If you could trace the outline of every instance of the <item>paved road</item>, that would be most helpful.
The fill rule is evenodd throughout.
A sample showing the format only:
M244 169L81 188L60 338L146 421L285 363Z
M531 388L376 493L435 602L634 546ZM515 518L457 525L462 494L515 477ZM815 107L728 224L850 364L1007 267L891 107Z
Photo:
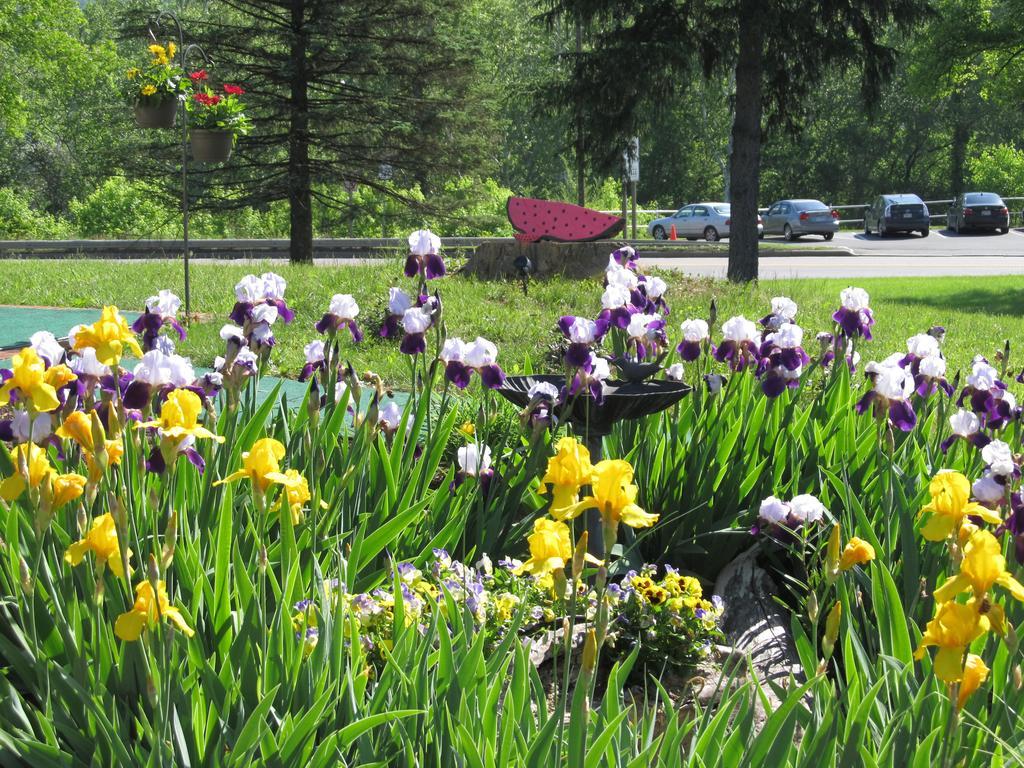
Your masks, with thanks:
M860 233L842 232L829 244L816 237L806 237L794 243L786 243L779 238L766 238L765 242L779 246L761 251L760 276L765 279L847 277L943 276L956 275L968 276L1024 274L1024 231L1016 229L1005 235L983 233L959 235L934 228L927 239L917 235L897 235L884 238ZM702 256L658 257L646 258L643 263L702 276L725 277L728 260L723 256ZM814 249L820 249L831 245L831 252L814 253ZM800 254L786 255L789 249L798 250Z

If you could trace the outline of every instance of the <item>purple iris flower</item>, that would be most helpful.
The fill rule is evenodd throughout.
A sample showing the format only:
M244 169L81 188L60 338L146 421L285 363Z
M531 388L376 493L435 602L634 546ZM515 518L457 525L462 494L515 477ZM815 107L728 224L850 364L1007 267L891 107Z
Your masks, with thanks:
M761 340L754 323L741 316L736 316L725 322L722 327L724 339L714 352L714 358L720 362L727 362L732 370L738 372L743 371L749 364L756 368L760 361L759 355Z
M949 417L949 423L953 433L939 445L941 450L945 454L956 440L961 439L975 445L978 449L982 449L992 440L981 432L981 420L977 414L961 409Z
M410 249L405 266L405 273L407 277L414 277L420 274L425 281L445 276L446 271L444 262L439 255L441 245L440 238L428 230L417 230L408 237Z
M928 397L939 390L943 391L947 397L952 396L955 388L945 379L946 365L946 360L938 355L929 355L909 363L912 371L915 367L914 375L917 394L923 397Z
M632 271L636 271L638 264L638 258L635 249L630 246L624 246L610 253L610 261L620 266Z
M709 330L708 323L701 319L687 319L681 324L682 340L676 348L682 359L688 362L696 361L700 356L705 343L709 338Z
M189 434L177 445L177 453L185 455L189 462L195 466L201 475L205 472L205 459L195 450L195 438ZM146 467L148 471L154 474L162 475L167 469L166 460L159 444L155 444L146 460Z
M450 490L454 491L469 478L473 477L477 478L482 493L486 498L495 475L491 465L491 451L488 446L472 443L457 449L457 459L458 469L450 486Z
M810 359L802 347L803 330L800 326L790 323L783 323L773 332L766 335L760 349L761 361L760 368L762 372L771 368L781 367L791 371L797 371L803 366L809 364Z
M161 329L165 326L170 326L177 334L180 342L185 340L186 334L184 328L178 323L176 316L182 301L172 292L165 289L147 299L144 313L137 318L131 327L134 332L142 335L142 348L144 352L157 348L157 343Z
M465 346L465 365L478 373L484 386L489 389L496 389L504 384L506 377L504 372L496 362L498 351L496 345L484 338L478 336L475 341Z
M610 367L608 361L591 352L585 365L580 366L567 387L562 399L567 400L581 393L588 395L599 405L603 403L605 382L611 376Z
M628 327L631 318L638 310L632 302L631 292L625 286L612 284L608 286L602 294L602 310L598 318L609 326L624 329ZM646 304L646 300L641 297L641 302Z
M359 344L364 336L354 320L360 311L357 303L350 294L337 294L332 297L328 310L316 324L315 327L318 333L328 333L333 336L343 326L348 328L354 341Z
M520 421L524 429L532 433L536 433L551 426L555 419L553 411L560 394L558 388L548 382L541 381L533 384L528 390L529 402L520 415Z
M287 324L294 320L294 313L283 300L287 283L282 276L269 272L260 276L250 275L243 278L235 287L236 303L229 317L236 325L245 325L246 321L252 318L253 310L260 305L269 305L275 308L279 317Z
M326 364L325 353L325 345L322 340L316 339L305 345L304 350L306 361L304 366L299 376L299 381L306 382L317 370L323 370Z
M633 314L626 329L630 345L635 347L637 360L642 360L648 357L657 357L667 345L667 338L664 330L666 323L659 315Z
M45 331L39 331L30 336L30 346L46 363L47 367L51 367L61 363L65 359L66 353L64 348L52 333ZM0 370L0 384L5 378ZM10 371L7 371L8 376L12 375Z
M1005 529L1013 536L1015 555L1018 564L1024 564L1024 494L1019 491L1011 494L1010 501L1011 512L1004 525Z
M1006 390L1006 384L999 379L998 371L982 358L976 358L972 365L972 371L957 401L958 406L962 406L965 402L969 402L971 410L976 413L988 415L993 409L998 394Z
M425 333L434 322L430 312L421 307L410 307L403 316L402 324L405 334L400 345L400 351L404 354L412 355L426 353Z
M667 317L671 312L664 297L668 287L664 280L655 276L644 277L637 289L645 301L641 311L647 314L660 314Z
M793 324L798 310L798 305L793 301L787 297L773 297L771 301L771 313L762 318L759 322L766 329L772 331L776 330L784 324Z
M388 311L379 331L380 338L397 338L401 332L401 320L406 310L413 306L412 298L404 291L396 287L389 288Z
M928 334L918 334L907 339L908 352L900 362L901 367L909 367L913 374L917 375L922 360L928 357L941 357L938 339Z
M158 349L152 349L144 354L140 362L135 366L134 371L124 390L124 407L141 411L150 405L154 395L160 393L164 395L177 388L188 388L195 383L195 373L190 361L176 354L166 355Z
M841 291L841 306L833 315L834 321L838 324L840 335L847 338L862 337L867 340L871 339L871 326L876 322L869 306L869 296L863 289L851 287Z
M856 403L855 410L859 415L870 409L877 418L887 417L892 425L905 432L911 431L916 424L916 414L909 400L915 389L914 379L910 372L896 365L876 365L869 375L873 387Z
M562 316L558 322L558 327L569 342L565 355L565 362L572 367L581 368L586 366L590 363L592 346L600 341L607 332L609 327L608 323L600 318L596 321L592 321L586 318L571 316Z
M465 360L467 345L459 338L449 338L444 343L439 358L445 365L445 378L460 389L467 389L471 379L471 369L466 365Z

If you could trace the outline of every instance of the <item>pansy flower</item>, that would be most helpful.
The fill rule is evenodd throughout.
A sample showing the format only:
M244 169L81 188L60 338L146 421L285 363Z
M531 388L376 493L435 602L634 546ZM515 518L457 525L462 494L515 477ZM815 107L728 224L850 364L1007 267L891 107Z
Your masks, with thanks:
M872 340L871 327L876 322L869 306L869 294L861 288L850 287L841 291L840 298L841 306L833 315L833 319L839 326L839 335L848 338L861 337L867 340Z
M359 306L351 294L335 294L330 301L329 309L315 326L318 333L327 333L332 336L344 325L348 328L355 342L362 342L363 334L356 324L355 319L359 313Z
M160 337L160 332L164 326L169 326L178 334L179 340L183 341L186 337L185 329L178 323L176 316L181 306L181 299L169 290L164 289L154 296L149 297L146 301L144 313L135 320L131 327L134 332L142 335L142 351L149 351L157 347L157 342Z
M723 340L714 351L714 358L720 362L728 363L732 370L738 372L742 371L749 365L757 366L760 360L759 355L761 340L754 323L741 316L736 316L726 321L722 326Z
M909 399L915 390L914 379L910 372L893 364L870 365L869 379L872 383L872 387L857 403L854 410L861 415L870 409L877 418L887 418L892 425L905 432L912 431L918 418Z
M408 239L410 251L405 264L405 275L410 278L419 275L425 280L429 280L443 277L446 272L444 261L439 254L441 247L440 238L430 231L425 229L415 231L409 235Z
M989 443L991 439L981 432L981 419L975 414L962 408L948 418L952 434L939 445L942 452L946 453L955 441L959 439L965 440L980 449Z
M389 293L387 314L379 332L380 338L395 338L401 333L401 321L406 311L413 306L413 300L405 291L396 287L390 287Z

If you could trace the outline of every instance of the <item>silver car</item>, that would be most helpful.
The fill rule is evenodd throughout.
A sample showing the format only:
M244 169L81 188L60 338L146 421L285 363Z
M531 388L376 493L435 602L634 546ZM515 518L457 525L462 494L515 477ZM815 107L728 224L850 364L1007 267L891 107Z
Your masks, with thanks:
M730 204L721 202L705 202L685 206L670 216L655 219L648 224L648 233L655 239L664 240L669 238L674 228L676 236L690 240L704 239L711 243L730 236L731 214ZM761 227L761 220L758 216L759 234Z
M782 235L788 242L805 235L820 235L827 241L832 240L839 227L839 216L837 212L818 200L804 199L791 199L774 202L764 215L764 234Z

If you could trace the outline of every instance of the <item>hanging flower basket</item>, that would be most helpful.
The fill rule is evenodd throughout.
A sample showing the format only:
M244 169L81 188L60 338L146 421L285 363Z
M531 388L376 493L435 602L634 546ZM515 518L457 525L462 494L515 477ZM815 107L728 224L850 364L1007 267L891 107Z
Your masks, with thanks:
M174 126L178 103L176 98L171 98L153 105L137 103L134 107L134 112L137 127L147 129L168 129Z
M234 132L227 130L194 128L190 130L190 140L193 159L197 162L214 163L226 162L230 157L234 140Z

